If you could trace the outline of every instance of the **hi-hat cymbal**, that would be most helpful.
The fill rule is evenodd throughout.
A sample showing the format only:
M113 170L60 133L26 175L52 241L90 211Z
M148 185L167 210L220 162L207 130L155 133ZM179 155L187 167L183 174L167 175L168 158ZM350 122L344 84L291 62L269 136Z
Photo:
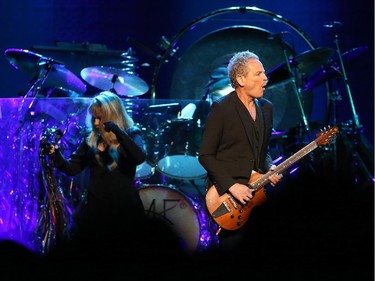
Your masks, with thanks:
M126 70L116 68L112 67L98 66L84 68L81 72L81 77L87 82L91 85L102 90L114 90L119 96L123 96L132 97L142 95L148 91L148 85L142 79L137 76L129 74Z
M5 51L5 55L9 61L12 66L16 68L24 71L32 77L38 77L42 72L47 65L52 66L48 72L45 80L43 86L60 87L77 92L77 93L82 94L86 91L86 86L82 80L64 66L62 62L49 58L43 56L39 54L26 50L20 49L16 49L12 48Z
M294 58L289 60L291 67L296 67L301 75L305 76L317 69L322 65L326 64L334 52L332 48L324 47L320 47L315 49L306 51L302 53L295 56ZM289 74L288 67L286 62L280 64L271 70L267 75L269 78L268 87L279 83L291 78Z
M309 90L322 84L338 76L342 75L339 58L328 63L310 76L305 83L304 87ZM354 48L342 54L342 59L344 64L350 62L355 59L360 57L368 50L368 46L359 46L361 47Z

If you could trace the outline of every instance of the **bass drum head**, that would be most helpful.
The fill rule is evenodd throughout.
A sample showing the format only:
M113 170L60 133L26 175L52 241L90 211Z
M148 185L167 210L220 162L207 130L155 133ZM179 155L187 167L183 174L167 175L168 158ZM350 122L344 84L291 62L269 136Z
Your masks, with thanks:
M145 185L138 189L144 207L145 213L148 218L152 219L164 224L171 229L178 239L183 249L189 253L197 252L210 245L212 238L208 226L206 212L200 206L196 199L187 194L184 194L172 185L165 185L156 184L152 185Z
M207 91L208 87L225 87L230 86L226 71L226 67L230 59L236 52L248 50L258 55L265 69L266 73L285 61L285 56L281 47L279 40L271 40L267 38L271 33L264 29L257 27L240 25L227 27L214 31L201 38L190 47L182 56L173 74L170 89L170 98L175 99L196 99L201 100ZM274 129L278 131L286 130L295 126L302 118L296 95L293 90L291 81L272 81L273 87L266 90L264 97L270 100L274 105ZM312 103L312 95L304 93L302 97L305 114L310 115ZM289 45L284 43L284 47L288 55L294 54L293 50ZM279 87L278 82L282 82Z

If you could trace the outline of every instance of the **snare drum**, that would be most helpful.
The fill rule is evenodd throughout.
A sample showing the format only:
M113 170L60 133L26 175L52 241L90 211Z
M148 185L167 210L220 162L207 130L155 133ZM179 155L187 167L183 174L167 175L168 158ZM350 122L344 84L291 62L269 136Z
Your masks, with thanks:
M208 216L204 209L201 208L197 201L197 200L186 194L184 194L173 186L169 185L169 186L156 184L158 185L145 185L139 189L140 196L142 200L146 215L151 219L156 219L167 224L177 236L184 250L188 252L193 252L207 249L211 245L214 240L211 234L213 232L209 229Z
M201 165L198 160L198 156L202 133L202 128L191 119L177 119L165 122L158 131L155 149L156 168L161 173L169 177L179 179L195 179L204 177L206 174L206 170Z

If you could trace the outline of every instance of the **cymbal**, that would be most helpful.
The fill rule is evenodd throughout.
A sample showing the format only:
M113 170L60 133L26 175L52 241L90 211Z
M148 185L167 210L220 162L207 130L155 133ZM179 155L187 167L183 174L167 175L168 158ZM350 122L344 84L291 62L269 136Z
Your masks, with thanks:
M313 73L307 80L304 85L305 89L311 89L320 85L342 74L339 59L335 59L319 69L319 70ZM361 46L352 49L342 54L343 64L347 63L355 59L360 57L367 51L368 47L366 46Z
M24 70L27 74L31 75L35 75L37 73L38 69L38 63L41 59L43 56L39 54L27 50L17 49L12 48L10 49L5 50L5 55L9 61L11 65L17 69Z
M293 62L292 63L296 65L301 74L306 74L310 73L326 63L333 54L334 52L332 48L324 47L320 47L315 49L304 52L296 56Z
M77 93L82 94L86 91L86 86L83 81L74 74L63 65L59 64L54 64L51 69L46 80L45 85L50 86L56 86L70 90L71 90Z
M312 72L318 68L322 65L326 64L329 59L333 54L334 52L332 48L324 47L320 47L315 49L306 51L302 53L297 55L292 59L288 60L292 68L295 67L298 69L299 73L304 76ZM286 62L280 64L274 68L267 74L269 81L267 85L268 87L279 83L291 78L289 74L288 67Z
M57 97L76 98L81 96L80 94L74 91L60 87L46 87L41 90L41 91L46 97L50 97L52 98Z
M13 48L5 50L5 55L9 61L12 66L25 72L32 77L36 77L42 73L43 67L48 64L52 65L51 69L48 71L47 76L44 82L43 86L58 87L64 88L82 94L86 91L86 86L83 81L79 78L73 73L65 67L63 63L54 59L45 57L39 54L32 52L28 50L18 49Z
M142 95L148 91L148 85L142 79L137 76L130 74L123 69L113 68L115 67L96 66L88 67L81 70L81 75L83 79L91 85L102 90L114 90L120 96L132 97Z
M214 69L213 70L210 75L210 79L216 79L214 80L226 78L228 77L228 71L226 67L221 66Z
M361 46L359 47L353 48L348 51L344 52L342 56L344 64L346 62L352 61L352 60L360 57L368 50L368 46Z
M213 100L217 100L216 99L226 95L232 91L234 90L231 85L230 83L230 79L228 78L223 78L221 79L216 81L208 84L208 92Z

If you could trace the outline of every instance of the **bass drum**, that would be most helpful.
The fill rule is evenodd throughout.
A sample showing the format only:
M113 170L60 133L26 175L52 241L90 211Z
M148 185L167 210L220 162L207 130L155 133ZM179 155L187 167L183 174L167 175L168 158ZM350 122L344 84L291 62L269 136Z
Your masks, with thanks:
M206 174L206 170L201 165L198 160L198 156L202 133L202 128L192 119L176 119L171 121L169 120L162 125L158 132L157 137L155 159L156 157L156 167L160 173L172 178L179 179L185 179L189 180L203 178Z
M157 185L145 185L139 188L139 191L146 215L149 219L154 219L166 224L175 234L180 242L183 249L188 253L192 253L208 249L214 242L212 231L209 227L210 225L206 211L201 207L197 199L195 199L190 196L179 191L175 186L169 185Z

